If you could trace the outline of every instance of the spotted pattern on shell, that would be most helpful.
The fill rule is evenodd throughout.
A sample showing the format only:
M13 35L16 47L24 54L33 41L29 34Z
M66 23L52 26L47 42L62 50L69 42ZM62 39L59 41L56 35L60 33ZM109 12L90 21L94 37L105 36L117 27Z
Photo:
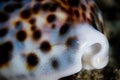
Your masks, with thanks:
M40 62L40 61L35 53L30 53L27 55L26 62L26 68L29 70L35 69L33 68L36 67Z
M21 78L20 79L21 75L25 75L21 77L26 80L31 80L29 79L38 80L56 80L62 77L64 77L63 75L60 77L56 77L59 72L65 71L70 68L68 67L73 65L76 60L74 57L77 55L72 53L78 53L78 48L80 44L76 42L79 41L79 36L75 30L79 27L75 25L82 24L86 24L90 25L98 31L100 32L104 32L103 27L104 27L104 23L102 19L101 13L96 5L93 0L7 0L3 0L1 1L0 2L0 52L0 73L5 77L9 79L12 77L14 77L10 80L22 80ZM29 74L33 72L34 77ZM53 75L54 75L53 78L49 77ZM23 55L23 52L25 56L20 56ZM67 76L69 75L64 75ZM18 76L17 78L15 77Z

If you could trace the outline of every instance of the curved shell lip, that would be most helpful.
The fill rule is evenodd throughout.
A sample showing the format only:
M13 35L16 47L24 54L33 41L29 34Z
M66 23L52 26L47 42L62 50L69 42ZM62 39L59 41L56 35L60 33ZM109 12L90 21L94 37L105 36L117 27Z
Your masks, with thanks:
M91 25L87 24L81 24L77 26L79 27L79 29L77 32L82 35L84 35L84 40L80 38L82 37L79 38L83 45L82 44L83 49L82 47L83 52L82 55L82 59L81 57L82 61L83 69L91 70L94 69L99 69L103 68L108 64L109 60L109 43L105 35L98 31L94 29ZM90 49L94 52L92 52L88 49ZM95 46L95 47L92 46L96 45ZM84 45L83 43L84 41ZM82 31L79 31L80 30Z

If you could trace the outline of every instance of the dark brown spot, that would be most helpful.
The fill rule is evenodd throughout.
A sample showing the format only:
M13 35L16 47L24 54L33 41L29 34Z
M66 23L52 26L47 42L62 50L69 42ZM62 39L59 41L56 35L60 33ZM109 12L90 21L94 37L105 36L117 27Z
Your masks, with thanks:
M13 48L13 46L12 42L8 41L1 45L2 47L0 49L4 49L1 51L5 51L12 52Z
M58 5L59 4L53 3L55 4L52 4L49 10L53 12L54 11L57 9Z
M41 36L41 31L39 30L35 30L34 29L33 34L32 36L34 40L39 40Z
M95 10L93 6L90 6L91 12L94 13L95 13Z
M86 15L83 11L82 14L83 20L86 20Z
M18 3L12 3L10 4L9 4L4 7L4 11L8 12L9 13L10 13L16 10L17 9L21 8L22 6L22 4Z
M6 22L9 18L9 15L8 14L4 12L0 12L0 23Z
M57 3L46 3L42 5L42 9L45 11L49 11L53 12L57 9L58 5Z
M56 25L54 24L52 24L51 28L54 29L55 29Z
M60 28L59 33L60 35L64 35L65 34L69 31L70 27L70 25L69 24L65 24Z
M1 45L0 46L0 67L3 67L5 65L10 61L12 56L11 52L13 51L13 44L9 41L6 42Z
M91 19L89 18L87 18L87 22L90 23L91 23Z
M91 19L91 25L97 30L98 30L97 27L94 15L93 13L90 13Z
M101 31L104 35L105 34L104 29L104 23L102 22L99 23L101 30Z
M21 24L21 21L16 21L15 26L17 26Z
M44 5L43 3L42 9L45 11L49 10L49 9L51 5L50 3L45 3Z
M80 15L78 10L74 10L74 15L75 13L76 17L79 17Z
M21 29L23 26L21 21L17 21L15 24L15 28L17 29Z
M70 6L78 6L80 4L80 0L68 0L69 7Z
M95 13L94 7L92 6L90 6L91 11L94 13Z
M33 13L38 13L41 8L41 4L40 3L36 3L33 7L32 9Z
M83 4L80 5L83 11L86 11L86 6Z
M53 59L51 64L54 69L58 69L59 65L58 61L55 59Z
M8 29L7 28L3 28L1 29L0 30L0 38L3 37L8 33Z
M53 14L51 14L47 16L47 21L50 23L56 20L56 16Z
M40 46L40 50L44 52L49 52L50 51L52 47L50 43L47 41L43 41Z
M94 4L90 6L91 11L95 14L96 14L98 7Z
M24 41L27 37L27 33L23 30L21 30L17 32L16 35L17 40L22 41Z
M35 24L36 21L35 18L31 18L29 21L30 24Z
M66 2L66 0L60 0L65 4Z
M67 47L74 47L77 43L77 38L75 37L71 37L67 39L66 43L65 43Z
M31 28L32 31L36 30L36 26L34 25L32 25Z
M26 10L21 11L20 16L21 18L26 19L30 18L31 16L31 10L30 9L26 9Z
M28 65L27 65L29 69L30 67L30 69L38 65L39 61L39 59L35 53L30 53L27 57L26 61Z

